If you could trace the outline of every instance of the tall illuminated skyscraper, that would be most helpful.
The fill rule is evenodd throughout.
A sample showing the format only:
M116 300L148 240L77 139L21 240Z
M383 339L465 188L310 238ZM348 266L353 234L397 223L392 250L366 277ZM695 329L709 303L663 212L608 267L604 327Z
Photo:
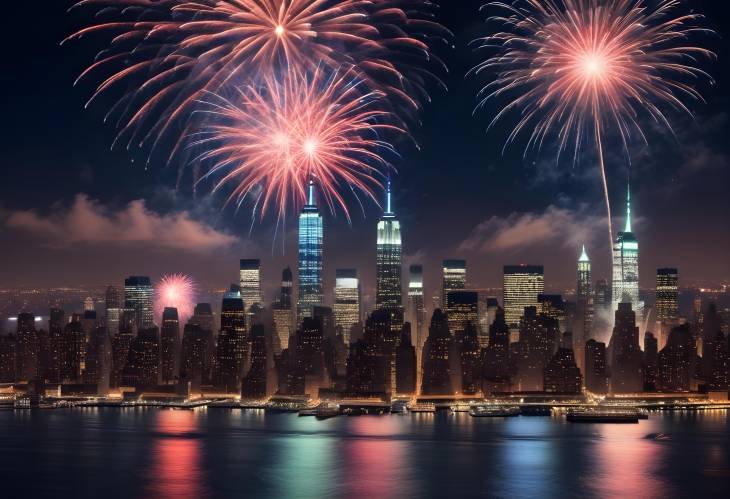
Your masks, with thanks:
M593 309L593 298L591 268L591 263L584 245L578 261L577 283L576 292L576 311L573 329L575 357L579 367L583 368L585 359L584 352L586 342L592 337Z
M538 296L544 293L544 268L540 265L510 265L504 267L503 280L503 301L506 324L513 330L519 328L520 320L524 313L526 307L539 307Z
M153 295L154 297L153 288L149 277L141 276L131 276L125 280L124 298L125 302L125 308L132 312L134 324L138 330L147 329L153 326L154 322Z
M335 327L340 327L347 346L350 342L350 331L353 325L359 322L361 313L360 304L360 283L355 269L336 269L336 285L334 291L334 304L333 311Z
M409 271L408 304L408 314L407 319L411 324L411 330L417 352L420 352L426 339L427 334L424 323L425 319L423 268L421 265L411 265Z
M441 303L445 310L448 314L447 305L447 296L450 291L464 290L466 286L467 265L465 260L444 260L442 268L442 284Z
M118 287L114 286L108 286L105 293L106 325L107 330L110 335L114 335L119 332L122 309L121 293Z
M402 269L402 243L400 222L396 219L392 204L392 194L390 181L388 181L386 193L386 204L384 213L377 227L376 291L376 308L381 308L389 311L391 315L391 325L397 332L402 328L403 320L402 285L401 279Z
M657 270L656 285L656 331L659 341L659 349L663 349L668 340L670 331L678 325L678 270L675 268L662 268Z
M246 311L249 311L253 305L262 303L261 284L261 264L259 259L242 259L240 262L240 293L245 305Z
M276 335L279 345L274 344L274 351L278 355L282 349L288 348L289 338L294 332L293 289L293 274L290 268L288 267L282 271L282 279L279 297L273 308L273 318Z
M613 249L612 308L612 312L618 310L619 303L630 303L640 324L643 312L643 304L639 298L639 246L636 238L632 231L631 206L630 190L627 196L627 204L626 221L624 230L618 233Z
M310 181L308 189L308 200L299 218L299 227L298 250L299 260L297 318L299 324L304 317L312 317L313 306L323 305L323 281L322 277L323 263L323 220L316 203L314 182Z

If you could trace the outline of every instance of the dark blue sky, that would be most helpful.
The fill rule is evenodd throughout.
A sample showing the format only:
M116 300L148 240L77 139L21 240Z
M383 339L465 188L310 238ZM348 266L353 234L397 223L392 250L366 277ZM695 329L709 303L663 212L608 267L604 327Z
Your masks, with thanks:
M84 21L65 12L70 3L61 0L30 5L15 1L4 7L2 94L5 100L0 187L0 284L14 285L102 284L119 281L125 274L144 273L156 277L168 271L187 271L203 283L224 286L235 278L237 257L261 257L265 262L265 276L272 284L285 263L295 264L291 218L283 255L280 238L273 248L272 222L251 226L249 211L221 210L223 200L201 193L194 199L187 184L175 192L176 169L154 163L147 171L123 150L109 151L115 131L101 122L110 101L103 101L86 112L83 107L93 88L91 82L72 88L72 83L101 46L91 39L60 47L58 43ZM519 147L501 154L507 126L485 133L494 107L472 117L479 80L463 76L479 59L466 44L486 31L477 0L442 1L440 21L456 33L454 48L441 51L450 66L449 93L436 90L414 134L421 151L404 145L395 180L396 208L404 226L406 261L423 261L432 285L437 281L440 259L462 257L469 259L470 279L475 287L499 286L502 264L526 262L546 264L548 286L559 290L572 284L579 242L588 242L598 277L607 277L608 265L600 184L590 154L574 170L569 160L557 166L549 153L523 160ZM718 84L706 90L707 104L696 106L697 120L676 119L677 141L661 130L649 132L650 147L635 149L632 175L638 236L642 247L642 285L650 286L657 266L679 266L685 283L730 281L730 146L727 139L730 120L729 23L726 2L694 0L690 3L705 14L718 35L707 41L720 60L707 66ZM373 285L376 208L369 205L364 216L356 213L351 227L341 215L327 217L326 266L330 280L336 267L359 267L367 289ZM622 217L627 171L617 146L609 144L609 168L615 215ZM149 221L174 228L154 240L111 233ZM88 231L63 238L66 225L78 220L89 220ZM29 220L26 210L35 210L33 233L19 228L17 221ZM193 224L198 239L178 240ZM89 237L96 227L105 237Z

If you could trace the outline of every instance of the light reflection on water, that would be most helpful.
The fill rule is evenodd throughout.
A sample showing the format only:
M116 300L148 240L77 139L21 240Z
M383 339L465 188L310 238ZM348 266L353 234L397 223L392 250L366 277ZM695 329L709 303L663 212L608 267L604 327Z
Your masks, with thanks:
M160 410L155 413L157 436L152 445L152 463L148 473L147 488L150 497L165 497L177 499L198 498L207 496L206 479L201 467L201 445L197 433L198 427L196 415L193 411Z
M700 414L656 414L637 425L573 425L560 418L472 418L465 414L341 417L323 421L291 415L219 410L181 411L89 409L64 411L0 412L0 469L13 480L5 481L3 497L51 497L58 499L100 496L97 491L108 490L114 496L155 498L242 497L269 498L330 498L365 499L423 497L629 497L730 497L730 420L727 412Z

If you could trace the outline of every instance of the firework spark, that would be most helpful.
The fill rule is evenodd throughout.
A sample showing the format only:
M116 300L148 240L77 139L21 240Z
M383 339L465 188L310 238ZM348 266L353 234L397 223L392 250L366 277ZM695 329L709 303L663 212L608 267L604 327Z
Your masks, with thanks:
M288 70L313 69L322 64L335 69L347 64L361 71L371 87L415 108L419 98L426 98L426 82L433 75L429 70L443 65L430 51L436 40L447 40L451 34L432 19L435 3L404 0L83 0L74 6L92 8L97 14L97 23L75 33L68 40L100 33L112 36L109 46L78 79L101 73L110 75L101 82L87 105L103 94L121 88L122 97L109 111L105 120L115 120L119 133L115 142L127 141L127 148L149 146L153 152L165 136L176 141L170 161L181 148L185 136L194 129L190 122L195 104L206 92L218 93L227 86L237 87L248 82L250 75L261 74L269 76ZM184 133L177 137L178 126L181 121L186 127Z
M216 178L215 190L231 186L230 200L239 204L249 197L255 199L255 207L263 217L273 203L280 221L284 219L290 206L298 207L305 201L308 182L313 178L331 209L339 206L349 218L346 201L341 192L343 186L377 201L374 190L382 186L379 177L390 166L384 154L395 152L392 146L381 137L405 132L394 122L393 115L376 105L383 96L381 92L360 89L362 83L353 71L339 71L331 73L324 69L318 69L311 73L289 72L282 78L267 78L262 86L251 85L237 89L232 98L211 94L203 102L209 123L193 142L192 147L203 147L205 152L197 159L210 166L204 178Z
M709 31L701 26L703 17L698 14L678 14L679 0L658 0L650 5L646 0L516 0L511 3L493 2L485 5L507 13L488 19L505 29L481 40L482 47L496 49L497 53L477 66L475 72L488 71L496 73L496 78L482 90L480 107L497 97L509 100L492 120L490 127L511 112L519 112L521 117L506 141L508 146L523 132L530 136L525 151L542 146L548 136L557 135L559 142L559 154L572 146L576 157L585 140L592 138L597 149L609 221L609 236L613 240L610 203L603 152L604 135L610 129L618 133L627 152L630 138L635 134L647 142L639 121L643 115L672 130L667 112L678 111L691 114L687 102L703 100L696 85L699 80L713 80L697 66L699 58L714 57L714 53L690 43L693 34Z
M154 305L156 318L160 318L163 312L165 307L173 307L178 309L179 322L183 323L192 316L195 304L196 285L193 279L184 274L175 273L163 276L155 287L155 301Z

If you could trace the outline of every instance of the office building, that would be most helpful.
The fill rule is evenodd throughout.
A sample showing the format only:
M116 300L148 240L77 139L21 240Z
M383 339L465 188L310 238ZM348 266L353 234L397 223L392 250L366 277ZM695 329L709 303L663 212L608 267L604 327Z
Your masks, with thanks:
M474 291L452 291L447 292L446 297L447 317L451 334L454 335L465 330L467 325L470 324L477 328L479 323L478 308L478 292Z
M336 283L334 291L334 302L333 311L335 328L342 333L345 344L349 345L351 328L360 321L361 317L360 300L360 283L355 269L336 269Z
M588 391L597 394L604 394L608 393L607 358L606 344L592 339L585 344L585 386Z
M407 321L410 322L412 335L415 347L419 353L422 348L426 338L427 334L425 326L425 314L424 291L423 268L421 265L411 265L409 269L408 306Z
M544 293L544 271L543 266L533 265L510 265L504 267L503 280L503 303L506 322L511 329L519 328L520 320L526 307L538 307L538 296Z
M119 288L115 286L108 286L105 293L105 323L108 333L113 336L119 333L121 316L123 308L122 294Z
M639 329L635 312L633 311L631 303L620 303L615 314L615 324L609 347L609 351L611 359L611 392L616 394L629 393L638 393L643 391L644 382L643 367L643 357L639 342Z
M451 339L447 317L440 309L436 309L432 317L428 337L423 348L423 368L422 395L449 395L454 392L451 381L451 368L449 358Z
M312 316L313 307L323 304L323 220L316 203L314 183L310 181L308 188L308 200L301 213L299 219L298 246L298 288L297 323L301 324L303 318Z
M612 295L612 311L617 311L619 303L629 303L640 323L643 315L643 304L639 297L639 244L632 230L632 218L630 190L627 196L626 220L624 230L618 233L613 248Z
M386 191L386 201L384 214L377 226L376 271L376 309L388 310L391 315L391 326L396 331L400 331L404 322L403 313L402 286L401 276L402 272L402 241L400 223L393 212L391 185L389 180Z
M175 381L177 377L179 369L180 347L180 328L178 312L177 308L166 307L163 312L160 336L160 376L163 384L171 383Z
M289 338L294 334L295 321L293 305L293 274L290 267L288 267L282 271L282 280L279 295L273 308L274 336L273 346L274 352L278 355L282 349L289 348Z
M257 259L242 259L240 262L240 273L239 277L240 287L240 294L245 306L247 312L255 305L259 305L263 302L261 290L261 262Z
M592 281L591 263L584 245L578 261L576 296L576 312L572 329L574 341L575 358L579 368L583 369L584 353L584 348L587 341L592 338L593 313L594 315L593 304L594 299Z
M154 325L153 288L149 277L141 276L132 276L126 279L125 278L124 295L125 308L130 310L132 317L131 319L136 330L151 328Z
M656 283L656 298L655 302L656 318L656 332L658 336L660 350L666 345L670 331L679 324L678 301L678 270L675 268L661 268L657 270Z
M447 295L449 291L457 291L466 289L467 284L467 264L465 260L444 260L442 267L442 280L441 303L446 313Z

